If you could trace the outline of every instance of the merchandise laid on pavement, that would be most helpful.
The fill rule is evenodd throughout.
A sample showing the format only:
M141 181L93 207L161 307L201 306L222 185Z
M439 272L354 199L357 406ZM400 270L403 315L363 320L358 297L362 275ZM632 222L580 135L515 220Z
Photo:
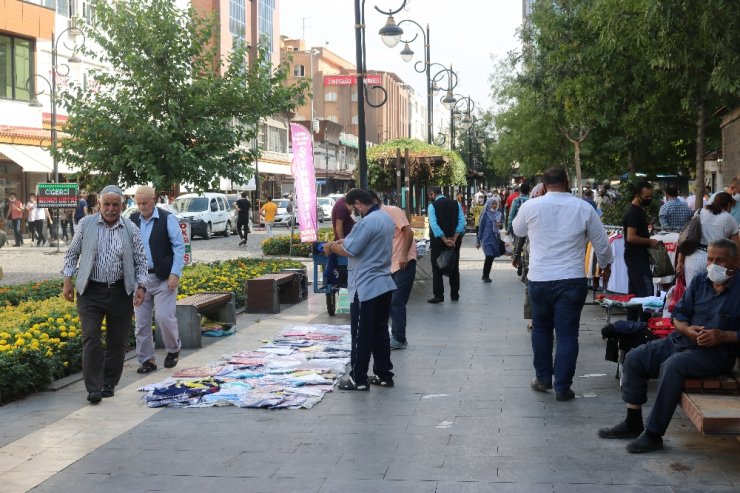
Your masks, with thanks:
M222 356L220 360L206 366L180 369L167 379L140 387L139 391L147 392L142 401L149 407L206 407L231 405L242 408L293 409L309 409L321 401L325 393L332 391L337 377L343 374L349 360L351 345L349 326L320 325L301 325L283 330L279 335L255 350L240 351Z

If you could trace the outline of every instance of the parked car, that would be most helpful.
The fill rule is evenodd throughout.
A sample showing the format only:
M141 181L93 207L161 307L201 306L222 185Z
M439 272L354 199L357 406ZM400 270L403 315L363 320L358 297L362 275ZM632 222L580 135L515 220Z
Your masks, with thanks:
M322 210L325 218L330 218L334 204L335 204L337 199L330 197L319 197L317 200L318 204Z
M231 233L233 225L231 217L231 213L226 195L221 193L208 192L201 194L185 194L176 198L172 205L176 211L177 216L190 222L192 236L199 236L205 239L210 239L214 233L218 233L228 237Z
M290 201L287 199L274 199L273 202L279 207L274 222L275 226L281 225L285 225L286 227L290 227L293 216L290 206ZM323 210L317 203L317 219L319 223L323 223L325 219L325 215ZM296 212L295 219L297 224L299 224L298 214ZM261 217L260 219L262 225L264 223Z

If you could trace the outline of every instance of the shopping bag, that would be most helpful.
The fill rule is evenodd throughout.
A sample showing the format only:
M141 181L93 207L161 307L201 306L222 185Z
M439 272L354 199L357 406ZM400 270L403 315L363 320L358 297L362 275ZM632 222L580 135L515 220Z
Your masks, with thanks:
M677 243L677 251L685 256L688 256L694 253L699 247L701 243L702 231L700 218L700 214L695 214L688 222L681 231Z
M659 244L656 248L648 248L648 251L652 273L652 277L659 278L675 275L675 271L670 258L663 244Z
M507 255L511 255L513 251L513 239L511 235L507 234L503 236L504 249L503 253Z
M686 290L686 285L684 275L680 275L676 277L676 282L669 292L672 291L671 295L670 300L667 304L666 308L668 312L672 313L674 311L675 307L678 302L683 296Z
M449 248L444 250L436 259L437 267L441 270L444 275L449 275L449 274L453 268L456 258L456 254L453 248Z
M335 309L335 313L339 314L342 313L350 313L350 302L347 288L340 288L338 292L337 300Z

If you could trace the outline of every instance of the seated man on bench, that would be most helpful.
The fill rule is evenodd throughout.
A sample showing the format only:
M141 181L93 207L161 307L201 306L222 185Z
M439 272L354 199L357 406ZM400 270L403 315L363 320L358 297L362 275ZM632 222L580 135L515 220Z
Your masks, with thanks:
M599 429L598 434L600 438L634 438L626 447L629 453L643 453L663 449L663 437L682 395L684 379L705 377L729 373L735 364L740 334L740 280L736 274L738 247L732 240L723 239L710 243L707 253L707 271L695 277L673 312L673 321L676 331L666 338L653 341L629 351L623 364L622 397L627 404L627 416L624 421L610 428ZM654 406L643 427L641 407L647 400L647 384L649 379L658 377L658 387Z

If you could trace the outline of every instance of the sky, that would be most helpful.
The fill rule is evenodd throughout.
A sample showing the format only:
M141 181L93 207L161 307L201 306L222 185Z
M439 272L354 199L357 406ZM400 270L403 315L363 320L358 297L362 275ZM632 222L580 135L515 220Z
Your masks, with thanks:
M460 81L454 92L469 96L476 102L476 110L484 110L492 107L489 78L494 66L491 56L501 58L519 46L515 33L521 23L522 0L409 0L404 10L394 16L397 23L404 19L412 19L424 27L429 23L430 35L431 61L449 67L451 63L454 70L458 75ZM353 0L279 0L280 12L281 34L294 38L304 38L307 47L324 46L352 63L356 63ZM387 16L376 11L374 5L385 11L398 9L404 0L367 0L365 6L367 69L393 72L413 87L422 98L426 96L425 74L416 72L413 67L415 61L422 60L423 43L421 34L410 47L415 53L414 61L407 63L402 61L399 53L403 47L402 43L393 49L386 47L377 33L386 22ZM421 30L407 23L401 26L411 36Z

